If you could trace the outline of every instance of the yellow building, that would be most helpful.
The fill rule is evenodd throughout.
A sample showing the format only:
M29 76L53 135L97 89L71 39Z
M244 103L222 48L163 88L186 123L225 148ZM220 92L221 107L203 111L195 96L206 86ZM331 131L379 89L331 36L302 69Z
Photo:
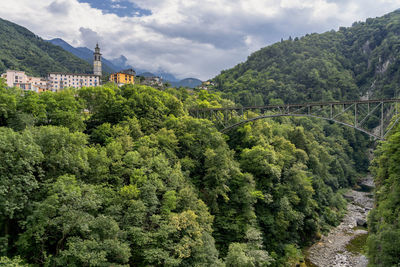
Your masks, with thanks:
M126 70L116 73L111 74L110 77L110 81L115 83L119 85L120 86L127 84L134 84L135 82L135 71L131 69L130 70Z

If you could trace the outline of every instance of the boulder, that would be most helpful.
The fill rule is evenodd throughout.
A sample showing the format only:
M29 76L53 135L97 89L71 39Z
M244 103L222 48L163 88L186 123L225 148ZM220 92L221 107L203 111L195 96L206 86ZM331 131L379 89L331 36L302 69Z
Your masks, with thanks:
M356 220L357 226L359 226L366 227L367 225L367 221L363 219L358 219Z
M346 200L350 201L354 201L354 196L349 195L345 194L343 196Z

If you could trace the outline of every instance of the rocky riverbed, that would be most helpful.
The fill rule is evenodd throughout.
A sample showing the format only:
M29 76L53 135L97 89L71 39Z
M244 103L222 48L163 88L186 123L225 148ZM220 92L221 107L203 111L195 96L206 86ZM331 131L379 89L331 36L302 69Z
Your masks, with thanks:
M371 192L366 192L350 190L345 195L349 202L347 208L347 212L341 224L337 227L331 230L329 234L323 237L316 243L308 249L308 262L320 267L366 267L368 263L367 257L358 253L350 252L346 247L353 238L369 233L364 229L363 229L358 226L366 226L367 215L373 206L373 200ZM369 176L360 183L360 189L365 189L362 191L369 191L366 189L373 187L373 180L371 176Z

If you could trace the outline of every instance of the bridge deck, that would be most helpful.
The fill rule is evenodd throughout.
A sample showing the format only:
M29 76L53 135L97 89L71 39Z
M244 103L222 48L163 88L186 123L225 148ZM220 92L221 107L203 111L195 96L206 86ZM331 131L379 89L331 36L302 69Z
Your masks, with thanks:
M336 105L340 105L363 104L375 104L384 102L385 103L394 103L399 102L400 104L400 99L376 99L372 100L355 100L343 101L319 102L315 102L296 104L290 104L272 105L256 106L236 107L214 108L209 108L189 109L189 111L211 111L234 110L238 110L259 109L268 109L277 108L298 107L296 108L305 107L321 106Z
M215 108L199 108L189 109L189 114L195 117L202 118L207 118L223 125L221 132L227 131L244 123L260 119L284 116L305 116L323 119L335 122L355 129L363 132L375 138L384 140L386 136L391 130L400 120L398 115L395 121L391 124L391 118L399 113L399 105L394 103L400 103L400 99L375 99L371 100L356 100L338 101L316 102L293 104L270 105L260 106L235 107ZM363 126L369 118L373 116L379 120L379 134L376 134L375 129L368 129ZM249 110L260 110L260 115L254 118L249 117ZM234 115L240 117L242 121L231 121L231 125L227 125Z

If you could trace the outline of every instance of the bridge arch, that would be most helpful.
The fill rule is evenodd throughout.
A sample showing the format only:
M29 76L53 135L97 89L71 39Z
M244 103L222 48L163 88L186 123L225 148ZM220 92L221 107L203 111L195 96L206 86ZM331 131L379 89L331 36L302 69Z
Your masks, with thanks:
M196 108L188 110L190 115L197 118L207 118L214 122L223 126L221 131L226 132L240 125L253 121L266 118L283 117L308 117L326 120L352 128L364 133L376 139L385 140L385 137L400 120L399 112L400 106L400 99L376 99L374 100L357 100L337 102L320 102L297 104L289 104L261 106L241 107L211 108ZM373 116L379 119L380 134L375 133L369 129L365 129L362 125ZM228 126L224 123L231 123L230 119L238 115L243 120ZM250 119L246 119L249 111L255 111L261 115ZM398 116L392 123L391 120L394 116ZM353 119L353 123L349 122L349 118Z
M343 122L330 118L323 117L310 114L272 114L270 115L264 115L249 119L245 120L239 122L229 126L221 130L221 132L225 133L241 125L254 121L267 118L286 117L310 117L330 121L355 129L364 133L370 136L380 140L385 140L385 139L366 130L350 124Z

